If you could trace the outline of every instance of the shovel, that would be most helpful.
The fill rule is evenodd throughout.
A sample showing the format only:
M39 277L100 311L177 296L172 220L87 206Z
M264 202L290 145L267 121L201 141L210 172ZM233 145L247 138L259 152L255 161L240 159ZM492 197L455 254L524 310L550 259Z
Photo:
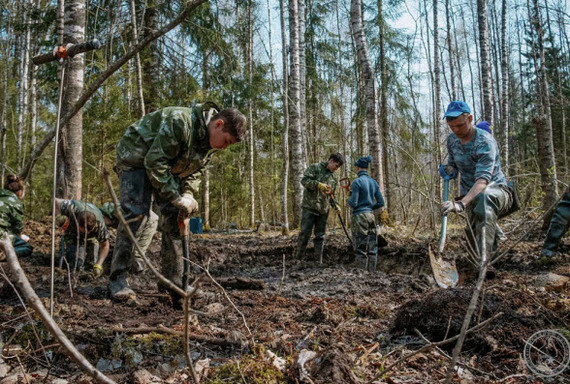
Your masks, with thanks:
M444 260L442 255L446 240L447 222L447 215L443 215L442 220L441 232L437 254L434 255L430 245L428 248L431 267L437 284L442 288L452 288L456 286L458 281L458 274L455 262L455 260ZM444 194L443 198L446 202L449 197L449 181L457 176L456 173L449 175L445 172L443 163L439 168L439 171L444 181Z
M352 255L354 248L352 240L347 230L344 222L340 213L337 212L337 215L343 229L349 241L350 245L350 252ZM332 192L329 196L329 202L332 208L332 209L336 211L336 208L337 204L334 198ZM321 260L320 261L322 265L322 254L321 256Z

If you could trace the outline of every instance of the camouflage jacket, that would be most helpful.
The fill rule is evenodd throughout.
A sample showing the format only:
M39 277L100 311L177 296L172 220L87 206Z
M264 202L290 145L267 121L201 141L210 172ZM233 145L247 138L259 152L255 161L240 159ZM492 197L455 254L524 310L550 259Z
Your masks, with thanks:
M109 239L109 233L101 212L97 207L90 203L76 200L62 200L60 208L61 213L69 218L69 225L66 231L66 238L73 239L77 236L78 232L76 222L76 215L83 211L87 211L93 213L96 218L96 224L94 229L85 237L89 240L94 239L101 243L103 243Z
M324 214L328 213L329 207L329 197L320 191L319 191L317 186L319 182L327 184L331 186L335 190L338 183L338 178L326 168L328 162L312 163L305 171L301 183L305 188L302 205L303 208L317 214Z
M117 147L117 170L129 170L145 168L150 181L154 188L158 190L160 198L166 201L172 201L183 193L198 194L200 181L204 169L211 157L217 150L210 147L208 134L206 130L208 117L217 112L217 108L211 103L195 104L192 108L180 107L168 107L148 114L138 121L129 126Z
M6 232L17 235L21 234L23 227L23 205L21 200L11 191L4 189L0 189L0 229L2 232Z

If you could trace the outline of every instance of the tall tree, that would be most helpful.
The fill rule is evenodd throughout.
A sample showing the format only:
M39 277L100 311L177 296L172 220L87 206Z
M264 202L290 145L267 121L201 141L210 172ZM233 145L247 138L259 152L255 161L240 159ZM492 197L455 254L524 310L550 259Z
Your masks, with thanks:
M79 111L66 125L62 127L60 146L60 165L63 169L63 173L59 173L60 177L59 183L61 196L77 199L82 198L82 171L83 149L83 112ZM84 82L84 55L77 55L66 60L66 72L64 78L64 89L62 103L62 116L69 114L79 99L83 90ZM85 38L85 0L67 0L65 5L64 43L81 44Z
M294 192L293 207L293 223L294 227L298 227L300 223L301 213L301 207L303 195L303 188L301 181L305 168L303 145L303 137L301 123L300 107L301 102L300 62L298 27L300 14L299 16L298 0L289 0L289 30L290 34L289 38L290 74L289 88L290 98L289 110L290 118L291 148L291 167Z
M501 131L500 129L502 145L501 152L503 159L504 170L509 173L509 116L508 112L509 100L509 46L507 36L507 0L502 0L501 15L501 69L502 83L501 111L500 115L501 119Z
M487 7L486 0L477 0L477 12L479 37L481 68L481 83L483 103L483 110L482 117L492 125L494 124L494 117L493 113L494 109L493 96L492 80L491 63L489 43L489 35L488 26Z
M388 68L386 54L386 40L385 36L386 32L386 28L383 10L383 4L382 0L378 0L377 4L378 10L379 38L379 55L381 76L380 108L381 124L380 129L382 136L382 152L384 155L382 158L382 167L385 184L384 189L385 205L387 209L390 208L390 204L392 199L389 182L390 182L389 160L387 155L388 151L389 125L388 120Z
M378 126L378 106L376 90L375 77L371 63L369 54L368 45L364 32L362 14L362 4L360 0L351 0L350 16L352 32L356 47L360 72L365 85L366 109L366 115L369 149L369 153L373 157L372 170L371 169L372 176L381 185L383 185L383 181L381 163L381 157L380 136Z
M282 148L283 164L282 169L281 192L281 219L282 235L289 235L288 204L288 184L289 162L289 139L288 135L289 129L289 111L288 94L289 90L288 83L288 74L287 41L285 11L284 0L279 0L280 10L281 35L282 45L282 57L283 79L282 97L283 113L283 125Z

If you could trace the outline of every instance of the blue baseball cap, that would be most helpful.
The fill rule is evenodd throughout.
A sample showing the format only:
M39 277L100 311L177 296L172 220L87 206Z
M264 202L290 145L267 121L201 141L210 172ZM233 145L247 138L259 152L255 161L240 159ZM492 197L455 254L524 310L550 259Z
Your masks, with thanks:
M463 101L452 101L448 106L444 116L444 118L449 117L457 117L464 113L471 113L471 110L469 106Z
M476 123L476 128L482 129L483 130L491 134L492 134L492 131L489 122L485 121L482 121L477 124Z

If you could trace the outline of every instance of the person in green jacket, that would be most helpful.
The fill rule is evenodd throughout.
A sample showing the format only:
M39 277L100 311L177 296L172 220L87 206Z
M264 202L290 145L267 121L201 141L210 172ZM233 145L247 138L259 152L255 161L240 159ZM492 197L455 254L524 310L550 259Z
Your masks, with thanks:
M144 226L149 217L153 202L158 206L162 219L160 229L162 234L161 255L161 273L182 289L183 266L183 239L179 231L178 220L179 212L187 217L198 211L198 203L194 197L199 191L200 178L205 167L214 153L235 143L242 141L246 133L246 118L239 110L232 108L221 110L213 103L194 104L191 108L179 107L168 107L149 113L128 127L117 147L116 169L119 175L121 208L124 212L132 232L136 234L140 226ZM128 300L136 297L126 280L134 256L133 247L122 225L119 225L116 243L111 265L110 284L111 298L118 300ZM170 294L174 306L181 307L179 297L175 292L158 286ZM129 221L142 215L143 220Z
M4 189L0 189L0 231L3 236L5 232L11 237L15 252L18 257L25 257L31 255L33 247L26 241L30 239L22 233L23 229L23 207L22 200L25 195L25 183L18 175L8 175L7 180L4 186ZM1 261L5 258L5 255L0 256Z
M344 164L344 157L339 153L331 154L327 162L323 162L311 164L305 171L301 182L305 189L302 204L302 211L301 226L299 234L296 255L299 260L304 258L307 245L314 229L314 259L319 261L323 253L326 227L329 211L329 202L330 196L334 194L335 189L338 184L338 179L333 173ZM340 213L340 207L338 206L334 208Z
M109 239L109 233L104 220L103 216L98 208L93 204L78 200L69 200L57 198L55 200L56 215L63 216L65 220L59 224L64 232L64 240L65 248L64 259L72 270L91 270L92 276L97 277L101 275L102 271L102 265L108 254L110 248Z
M155 212L151 210L144 226L141 226L135 235L137 241L144 255L145 254L157 229L159 218ZM119 224L119 220L115 210L115 206L113 202L105 202L99 209L103 216L105 223L108 228L118 228ZM134 263L131 269L134 273L141 272L146 269L146 265L141 255L136 251L134 259ZM103 269L97 271L94 275L95 278L102 276ZM124 215L124 212L120 212Z
M541 253L541 259L545 261L559 254L559 248L562 241L562 238L566 232L570 229L570 185L568 189L561 199L556 208L552 217L543 247Z

